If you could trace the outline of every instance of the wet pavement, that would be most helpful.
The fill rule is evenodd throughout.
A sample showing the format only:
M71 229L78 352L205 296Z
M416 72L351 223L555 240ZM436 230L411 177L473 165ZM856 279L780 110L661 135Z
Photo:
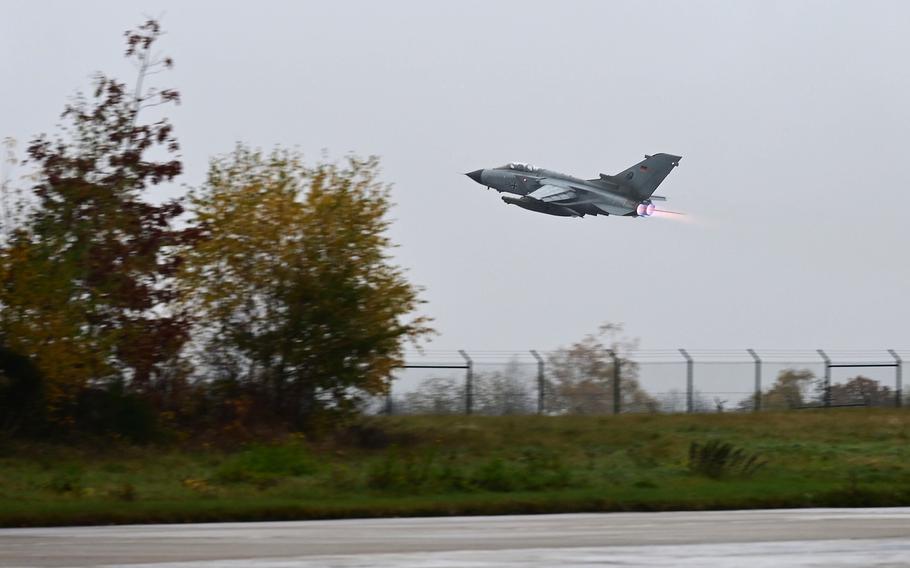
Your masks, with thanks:
M822 509L553 515L386 519L323 521L7 529L0 530L0 566L145 566L199 568L252 566L261 568L310 567L394 567L417 568L517 566L738 566L742 567L821 566L910 566L910 508Z

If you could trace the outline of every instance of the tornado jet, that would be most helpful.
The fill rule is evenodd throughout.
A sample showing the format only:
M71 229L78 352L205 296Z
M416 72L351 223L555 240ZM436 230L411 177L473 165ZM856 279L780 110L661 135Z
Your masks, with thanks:
M518 162L488 169L481 169L465 174L477 183L505 194L501 199L506 203L536 212L565 217L583 217L587 215L612 215L630 217L649 217L660 211L654 201L666 201L665 197L653 195L657 188L680 161L682 157L663 153L646 155L644 160L615 175L601 173L596 179L584 179Z

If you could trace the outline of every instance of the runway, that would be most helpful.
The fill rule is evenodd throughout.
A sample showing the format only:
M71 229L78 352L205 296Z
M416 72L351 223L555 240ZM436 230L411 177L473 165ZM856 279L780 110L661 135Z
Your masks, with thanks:
M323 567L351 568L380 567L428 568L514 566L730 566L758 567L805 566L910 566L910 508L824 509L468 517L245 523L8 529L0 529L0 566L34 567L141 566L200 568L253 566L258 568Z

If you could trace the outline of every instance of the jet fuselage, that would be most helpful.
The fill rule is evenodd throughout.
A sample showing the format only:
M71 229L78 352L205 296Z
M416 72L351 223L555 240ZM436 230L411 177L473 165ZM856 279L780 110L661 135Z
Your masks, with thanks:
M503 201L534 211L561 216L607 215L636 216L648 216L655 210L651 198L654 190L679 161L681 157L658 153L613 177L602 173L598 179L587 180L549 170L518 163L511 163L500 167L476 170L466 175L478 183L503 193L513 194L520 197L502 196Z

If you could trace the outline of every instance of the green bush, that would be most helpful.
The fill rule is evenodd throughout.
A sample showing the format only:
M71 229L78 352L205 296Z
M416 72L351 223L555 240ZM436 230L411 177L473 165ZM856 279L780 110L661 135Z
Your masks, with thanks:
M132 442L147 443L156 439L159 433L156 413L151 403L135 393L129 392L122 381L113 381L101 387L87 389L79 395L75 410L75 425L77 430L99 435L116 434Z
M471 482L477 489L499 492L511 492L520 490L529 486L530 482L527 469L514 462L508 462L499 458L493 458L476 469L471 477Z
M217 468L212 480L223 483L237 483L248 482L260 485L267 485L272 484L283 477L294 477L312 474L318 469L316 462L308 450L303 445L257 445L248 448L241 452L230 457Z
M366 478L367 486L372 489L387 490L407 490L426 489L432 486L445 486L458 469L451 464L440 464L435 452L403 455L396 447L387 452L383 459L372 462L368 468Z
M689 449L689 457L688 468L693 473L703 475L713 479L718 479L729 476L738 476L747 477L752 475L768 462L761 461L758 454L747 454L743 449L734 447L731 443L722 442L717 440L712 440L703 444L692 442Z
M495 457L484 460L465 460L471 465L466 465L458 454L452 453L441 457L435 452L404 455L397 451L391 451L382 459L373 462L368 469L366 478L368 487L375 490L410 491L450 491L473 490L501 492L512 492L564 487L568 485L570 480L569 470L563 465L555 453L542 450L526 450L519 455L505 458Z
M523 451L521 461L527 472L526 478L527 484L521 489L545 489L567 487L571 481L570 468L566 466L562 457L556 452L552 450L539 448L531 448Z
M137 491L134 485L128 482L125 482L109 492L110 495L115 498L122 501L129 502L135 501L138 497Z
M35 434L43 430L45 426L46 403L44 396L44 380L39 370L33 361L24 355L16 353L0 344L0 431L12 434L20 433Z
M49 490L55 493L62 494L81 494L83 487L83 473L82 469L76 466L68 466L63 468L47 481L45 487Z

